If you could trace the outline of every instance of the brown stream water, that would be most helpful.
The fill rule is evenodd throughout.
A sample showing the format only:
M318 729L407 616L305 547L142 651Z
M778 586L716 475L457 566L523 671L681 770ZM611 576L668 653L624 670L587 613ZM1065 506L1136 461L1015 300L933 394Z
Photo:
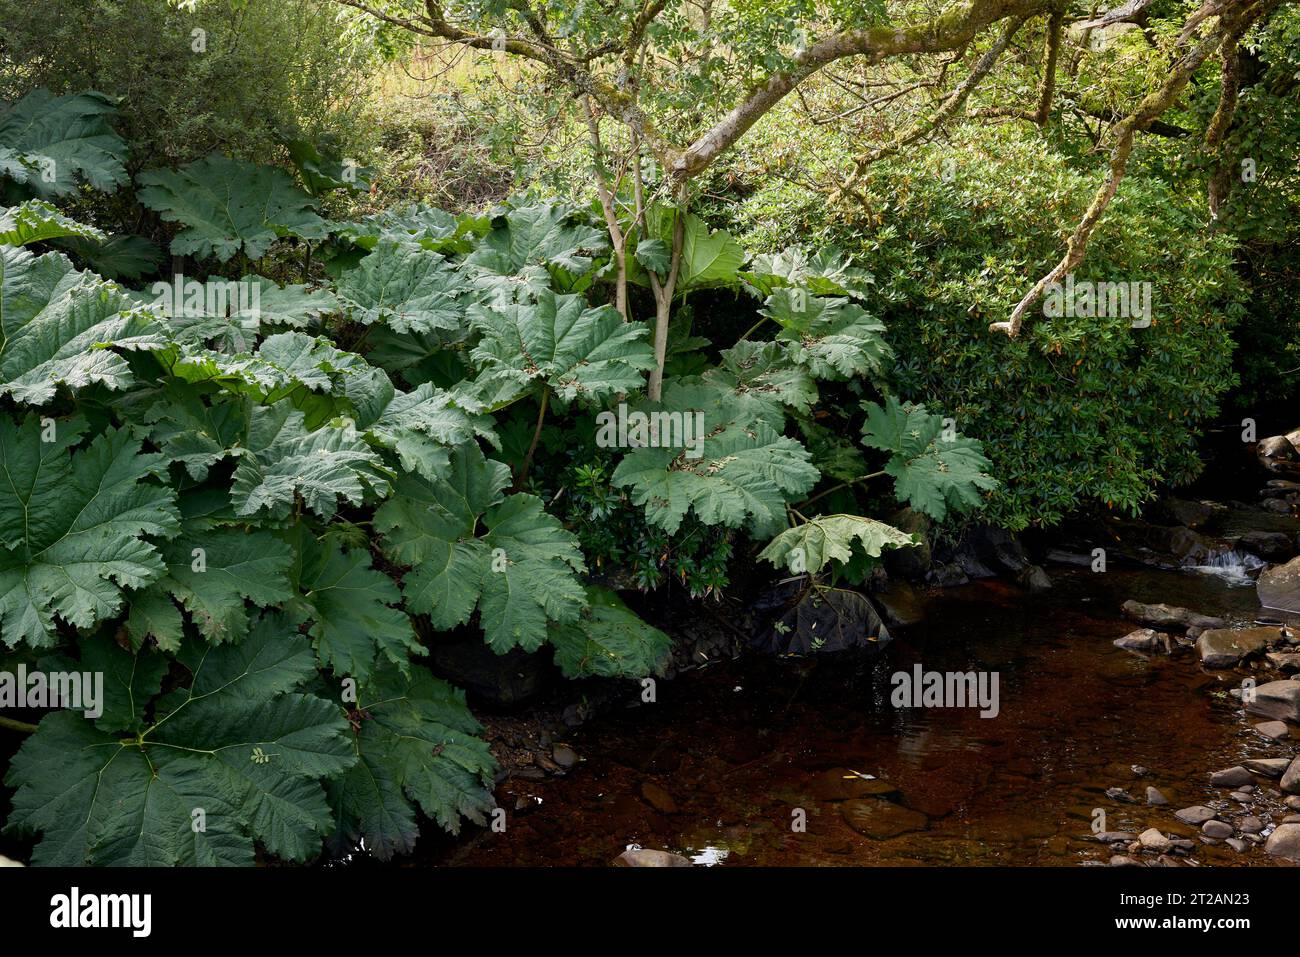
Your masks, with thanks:
M424 838L415 863L466 865L606 865L631 844L673 850L704 864L744 865L1075 865L1106 862L1112 852L1089 834L1095 808L1106 811L1106 829L1141 831L1148 827L1195 838L1198 832L1173 818L1175 809L1204 802L1237 809L1226 789L1209 787L1208 773L1252 756L1280 756L1293 750L1261 737L1227 692L1248 672L1205 672L1191 652L1145 658L1114 648L1111 641L1136 627L1117 611L1126 598L1175 604L1247 624L1259 611L1253 587L1232 587L1214 576L1177 572L1053 569L1054 589L1035 595L997 579L929 593L923 623L894 630L895 641L872 660L742 658L658 683L656 702L601 716L564 739L584 760L566 776L539 781L508 780L496 791L502 807L514 808L504 833L479 830L453 844ZM894 708L889 675L917 664L929 671L993 671L999 674L1000 714L981 719L978 709ZM853 771L888 783L892 802L925 816L891 813L920 828L885 839L870 837L849 825L862 792L887 788L852 778ZM1257 846L1241 854L1221 845L1198 847L1191 859L1213 865L1274 864ZM1287 812L1262 789L1250 812L1275 823ZM1145 805L1148 784L1169 797L1168 807ZM1127 789L1140 803L1122 803L1104 794L1112 786ZM793 829L801 809L807 830Z

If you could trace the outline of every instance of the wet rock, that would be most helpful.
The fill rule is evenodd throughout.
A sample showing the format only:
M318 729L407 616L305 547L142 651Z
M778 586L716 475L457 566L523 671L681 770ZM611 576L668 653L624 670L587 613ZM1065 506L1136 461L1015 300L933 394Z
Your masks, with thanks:
M1285 435L1262 438L1256 445L1256 455L1260 463L1266 468L1272 471L1279 471L1287 461L1293 458L1295 454L1295 448Z
M1138 803L1136 798L1135 798L1123 788L1115 787L1106 789L1105 793L1110 799L1125 803Z
M1164 604L1147 604L1128 599L1121 607L1123 614L1129 618L1162 630L1184 630L1193 626L1205 629L1223 628L1227 623L1221 618L1202 615L1181 607Z
M886 549L882 556L886 569L891 577L914 581L919 581L923 579L932 561L932 552L929 540L931 525L929 518L909 508L904 508L893 513L886 518L886 522L896 528L913 535L919 544L907 547Z
M1279 785L1283 793L1291 795L1300 795L1300 757L1296 757L1289 765L1283 774Z
M1253 773L1270 778L1281 778L1292 762L1289 758L1264 758L1262 759L1250 759L1243 761L1243 766Z
M1163 643L1161 634L1149 628L1144 628L1132 632L1120 638L1114 640L1113 645L1125 650L1142 653L1148 653L1156 651L1161 647Z
M1260 833L1264 829L1264 824L1259 818L1252 815L1244 817L1237 822L1238 827L1243 833L1248 835Z
M1300 612L1300 558L1295 558L1285 564L1272 567L1262 572L1256 582L1257 594L1262 607L1284 611Z
M926 581L939 587L953 587L969 583L969 578L959 565L953 563L934 565L926 575Z
M1168 851L1172 845L1171 841L1156 828L1150 828L1139 835L1139 843L1145 848L1160 853Z
M1113 855L1109 861L1109 866L1116 867L1138 867L1142 865L1136 860L1126 855Z
M1269 721L1255 725L1255 730L1266 737L1275 740L1282 740L1288 738L1290 733L1289 729L1285 723L1281 721Z
M1255 687L1252 700L1243 703L1247 712L1300 724L1300 680L1289 679L1270 682Z
M580 759L577 753L572 749L566 745L560 744L555 744L552 749L552 759L560 768L569 769L575 766Z
M1006 530L985 524L979 524L974 527L967 537L976 553L986 564L1000 572L1018 573L1028 565L1028 556L1023 545L1015 534Z
M640 867L689 867L693 864L689 859L677 854L662 850L637 848L625 851L613 861L613 866Z
M1231 837L1226 839L1225 843L1239 853L1243 853L1247 850L1248 846L1246 842L1237 838Z
M1168 551L1185 564L1204 564L1206 559L1211 555L1213 548L1204 537L1188 528L1179 527L1170 532L1168 542Z
M1040 566L1036 565L1026 565L1017 578L1022 586L1035 593L1049 590L1054 586L1048 573Z
M1162 511L1171 519L1178 524L1193 529L1198 528L1206 524L1214 513L1213 507L1206 503L1175 498L1165 499L1162 505Z
M1228 795L1231 799L1243 804L1250 803L1253 799L1253 795L1247 792L1241 791L1233 791Z
M870 797L879 797L896 794L899 790L889 782L876 778L866 778L848 768L831 768L815 777L808 788L809 795L820 801L840 801Z
M1294 544L1289 536L1281 532L1253 530L1242 534L1238 541L1238 547L1269 562L1284 562L1294 556L1295 552Z
M1168 803L1168 799L1156 788L1152 786L1148 786L1146 790L1146 797L1148 805L1164 805Z
M1283 817L1280 823L1284 824L1295 823L1300 823L1300 814L1289 814Z
M1240 765L1230 768L1214 772L1211 776L1211 785L1218 787L1235 787L1252 784L1254 779L1249 770Z
M841 813L846 824L857 832L874 839L888 839L903 833L926 829L929 820L924 815L891 802L877 799L849 800L841 805Z
M1265 847L1266 852L1272 856L1294 861L1300 861L1300 824L1281 824L1273 832L1266 842Z
M1185 823L1198 826L1215 817L1216 813L1213 809L1198 805L1181 809L1174 814L1176 818Z
M13 867L22 867L27 866L22 863L4 856L0 854L0 868Z
M1204 666L1211 668L1227 668L1236 666L1243 659L1263 652L1269 641L1278 638L1278 630L1271 627L1257 627L1244 629L1227 629L1215 628L1204 631L1196 640L1196 647Z
M647 781L642 783L640 790L642 798L657 811L664 814L677 814L679 809L671 795L667 790L653 782Z
M1286 673L1300 672L1300 652L1271 652L1266 655L1266 659L1270 665Z
M873 596L887 625L891 626L905 626L918 623L925 618L925 604L916 591L906 580L893 579L885 590Z
M1284 798L1283 802L1290 810L1300 811L1300 795L1293 795Z
M1102 831L1095 835L1096 839L1104 843L1112 844L1132 841L1134 836L1131 832L1117 831Z

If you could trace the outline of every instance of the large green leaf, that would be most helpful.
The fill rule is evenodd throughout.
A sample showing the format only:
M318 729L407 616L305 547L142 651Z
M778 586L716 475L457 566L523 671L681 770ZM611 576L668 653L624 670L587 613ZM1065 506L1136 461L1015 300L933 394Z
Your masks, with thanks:
M802 288L778 288L766 299L763 314L772 318L781 326L780 339L788 342L792 362L807 367L813 378L835 380L866 376L878 372L892 353L883 338L884 326L859 306L845 299L811 296Z
M429 615L434 629L447 630L467 622L477 606L486 641L498 654L518 645L531 652L545 643L547 621L572 622L583 608L586 598L575 573L586 570L575 537L543 510L541 500L528 494L504 495L510 479L506 465L486 459L474 442L453 452L447 475L432 483L405 475L396 482L393 497L376 512L374 526L382 535L381 548L392 561L411 568L405 577L403 589L409 611Z
M65 256L53 252L38 257L20 248L0 245L0 395L11 395L16 402L42 406L54 397L60 384L76 391L95 383L119 391L134 382L127 360L108 347L129 350L162 349L168 341L157 320L118 287L91 274L77 271Z
M387 210L368 216L357 222L342 224L336 227L337 234L370 251L382 243L400 243L414 245L429 251L447 254L468 253L476 244L479 237L489 231L490 223L486 218L470 215L457 216L439 209L422 205L412 205L407 207Z
M349 423L327 424L312 432L304 427L304 416L285 400L270 406L253 407L245 452L239 459L233 476L232 497L238 515L249 516L264 513L275 520L289 516L297 496L322 519L333 517L340 498L354 505L362 504L367 495L382 497L388 493L390 475L379 457Z
M114 102L107 96L93 91L57 96L44 89L35 89L0 114L0 170L37 196L47 198L69 196L82 182L102 191L111 192L129 180L124 165L127 155L126 144L110 127L109 120L117 114Z
M307 239L323 239L326 234L325 224L316 211L316 200L297 186L289 175L276 167L257 165L213 154L175 170L149 170L138 176L140 202L159 213L164 220L184 226L171 243L171 251L177 255L216 256L223 263L242 250L249 259L260 259L278 237L295 236Z
M167 575L151 587L171 595L184 606L201 634L213 642L238 641L248 632L249 624L246 600L263 607L284 603L295 595L287 577L293 560L292 548L270 532L231 528L209 529L198 523L185 522L177 537L162 547L162 556L167 568ZM160 646L173 650L160 640Z
M329 785L329 798L335 814L336 840L361 841L381 861L412 850L419 835L415 807L452 834L459 833L462 816L481 824L494 802L489 789L497 766L485 742L475 736L481 729L465 705L464 694L420 669L407 679L393 665L384 665L360 689L353 717L353 743L358 759L356 765Z
M847 296L863 300L874 279L866 270L853 266L850 258L837 248L829 247L810 254L803 247L794 246L775 254L758 254L741 274L746 284L764 300L781 287L800 287L817 296Z
M772 540L759 555L779 568L783 566L796 574L817 574L832 560L846 564L852 557L855 539L867 556L876 557L887 547L904 547L914 544L912 536L875 519L849 514L833 514L815 517L781 533Z
M499 446L492 417L485 412L482 403L460 389L447 390L435 388L431 383L425 383L407 394L390 387L388 399L373 406L368 415L358 417L356 425L376 443L397 453L403 468L434 482L447 468L449 450L477 438L485 438L494 446Z
M118 614L123 605L123 587L140 588L161 577L165 569L157 550L143 536L174 536L180 528L172 490L146 481L163 469L163 456L140 454L140 443L125 430L111 430L97 437L85 450L70 454L84 426L74 421L41 420L31 415L19 426L0 416L0 464L4 476L0 489L0 638L12 647L21 642L44 647L56 642L56 617L82 629Z
M863 441L867 446L887 451L891 457L884 471L895 478L895 496L915 509L939 521L944 519L949 509L965 511L982 505L981 490L996 489L998 482L986 473L992 465L983 454L980 441L959 436L954 429L946 429L942 416L929 413L924 406L898 402L897 398L889 397L884 406L864 402L867 419L863 426Z
M555 649L555 660L567 678L587 677L640 678L661 672L671 649L671 639L663 632L645 623L611 590L593 585L587 589L587 607L576 622L551 625L550 640Z
M683 220L682 245L674 294L678 296L703 288L732 285L739 281L739 271L745 260L745 249L725 230L711 230L705 222L696 215L687 213ZM661 279L666 277L670 265L674 234L675 210L669 206L654 206L648 212L648 236L638 244L636 262L659 273ZM649 280L640 269L632 269L628 277L644 286ZM640 253L643 246L650 246L649 253Z
M297 563L293 573L298 594L291 606L296 614L311 620L310 632L322 665L341 677L348 676L363 682L369 679L380 656L397 666L405 674L409 672L409 654L421 652L408 617L399 607L402 593L389 577L371 568L370 554L363 549L343 550L335 543L321 544L301 525L295 531Z
M21 246L63 237L78 237L91 240L105 240L105 234L94 227L80 223L64 215L48 202L32 200L13 207L0 207L0 245Z
M481 370L479 382L502 399L521 394L535 383L544 383L562 399L599 399L641 387L644 371L653 367L653 352L646 340L646 325L624 322L616 310L606 305L589 308L581 295L558 295L544 289L533 303L500 304L493 307L475 307L471 312L471 323L483 336L471 357Z
M498 301L514 301L520 291L535 294L550 287L553 281L562 289L574 289L576 280L591 271L595 257L606 253L610 245L607 233L588 224L582 211L566 203L548 201L512 209L492 221L492 229L465 260L468 272L479 277L479 285L494 292Z
M57 866L100 865L168 866L252 865L255 840L276 856L303 862L316 856L333 820L319 779L339 775L356 761L346 736L348 724L338 704L292 690L315 675L315 661L308 644L283 616L264 616L242 643L214 648L200 642L187 646L179 657L191 674L188 685L154 699L146 693L105 712L116 724L143 729L130 738L106 731L71 711L48 715L14 758L5 782L16 789L6 833L41 835L32 863ZM107 649L108 656L124 659L113 666L113 672L157 671L155 652Z
M425 250L417 245L387 242L379 245L356 266L344 272L337 282L337 292L353 320L365 325L383 323L400 333L427 333L438 329L455 330L460 326L465 307L458 298L467 287L465 279L457 266L439 254Z
M733 422L718 431L706 434L699 457L692 458L678 448L643 448L628 453L620 462L611 478L613 485L630 487L634 503L644 507L647 520L671 533L676 532L689 510L707 525L747 526L755 536L773 535L784 520L786 502L809 491L820 475L802 446L774 430L767 422L757 421L747 425ZM706 416L706 428L715 427Z

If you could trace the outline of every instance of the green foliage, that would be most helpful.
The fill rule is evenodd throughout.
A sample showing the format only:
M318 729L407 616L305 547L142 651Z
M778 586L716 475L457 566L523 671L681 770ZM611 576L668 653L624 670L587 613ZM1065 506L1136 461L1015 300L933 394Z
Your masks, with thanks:
M877 558L886 547L904 547L915 543L912 536L876 520L856 515L835 514L815 517L807 522L788 529L774 538L758 556L798 574L816 574L828 566L831 560L846 564L853 558L855 539L859 544L864 555Z
M986 474L991 465L983 455L981 442L960 436L945 428L943 417L928 413L922 405L902 404L891 396L883 407L873 402L865 406L867 417L863 427L863 441L867 446L891 453L885 471L895 478L895 495L917 511L941 522L950 509L967 510L976 507L982 502L978 491L996 488L998 483Z
M66 197L82 183L110 193L127 181L125 144L108 122L117 113L113 101L103 94L91 91L58 96L38 87L0 113L0 173L27 192L42 198Z
M320 240L326 235L324 221L316 214L316 200L300 189L286 173L275 168L250 164L213 154L177 170L150 170L138 176L140 202L158 212L163 219L184 226L171 242L172 253L184 255L214 256L224 263L240 251L249 259L259 259L278 237L289 236Z
M154 651L125 652L108 644L83 655L82 667L91 668L105 652L117 674L130 673L131 690L95 724L69 711L48 715L14 758L5 782L18 787L6 831L42 835L32 860L39 865L252 865L254 840L288 861L312 858L332 820L320 779L339 774L356 761L346 741L347 723L340 708L323 698L295 691L314 674L314 661L306 641L291 634L284 616L264 616L243 643L212 649L197 641L176 655L189 674L188 684L159 696L168 662ZM194 825L197 811L203 813L203 829Z
M665 662L671 647L671 639L661 631L643 623L612 590L590 586L587 591L587 608L575 623L552 625L550 640L555 648L555 660L568 678L615 677L638 678L657 673Z

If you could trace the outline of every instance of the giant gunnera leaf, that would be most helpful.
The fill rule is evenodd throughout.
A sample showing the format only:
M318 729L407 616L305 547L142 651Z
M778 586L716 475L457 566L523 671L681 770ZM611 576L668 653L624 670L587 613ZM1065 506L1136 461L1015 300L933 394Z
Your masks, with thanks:
M297 186L289 174L275 167L253 164L213 154L175 170L155 169L139 174L139 202L159 213L163 219L183 226L170 245L176 255L214 256L224 263L242 250L249 259L257 259L264 255L278 237L293 236L309 239L323 239L326 234L325 222L316 212L316 200Z
M87 240L101 241L107 238L101 230L78 222L64 215L49 203L37 200L32 200L13 207L0 207L0 245L21 246L60 238L75 237Z
M581 211L568 203L545 201L509 210L492 221L492 229L464 261L467 273L476 278L476 285L492 293L494 300L501 302L515 301L523 293L533 295L553 286L568 291L581 291L597 257L609 249L608 233L584 222Z
M408 610L428 615L435 630L448 630L468 621L477 606L486 642L499 654L517 646L533 652L547 640L547 621L573 622L586 604L584 591L575 573L586 571L576 538L543 509L541 500L529 494L504 494L511 479L506 465L486 459L474 442L453 451L447 475L432 483L407 475L396 480L393 497L377 510L373 526L382 534L381 548L392 561L410 568L402 585Z
M640 387L644 371L653 367L653 352L646 340L648 329L644 324L625 322L616 310L607 305L589 308L584 297L576 295L558 295L543 289L534 302L505 304L471 309L471 324L483 336L471 359L481 368L479 382L500 401L522 394L536 383L543 383L563 399L598 399Z
M567 678L575 679L588 677L639 678L661 673L671 649L671 640L668 635L642 621L612 590L592 585L587 590L588 605L576 622L551 625L550 640L555 649L555 660Z
M388 493L390 475L379 457L349 423L331 423L309 432L304 424L304 415L285 400L268 407L260 406L252 408L246 446L233 475L232 497L238 516L266 515L276 520L289 516L297 496L322 519L330 519L337 510L339 499L360 506L368 495L381 498Z
M108 122L117 113L114 102L103 94L92 91L56 96L46 89L35 89L9 108L0 110L0 171L40 198L63 197L73 193L83 182L100 191L111 192L129 180L124 165L128 152L125 144Z
M161 350L168 342L158 321L118 287L94 275L76 270L65 256L54 252L38 256L17 247L0 245L0 395L9 395L19 403L41 406L54 398L60 384L74 391L96 383L118 391L134 382L128 361L113 350Z
M766 300L762 313L782 326L778 338L789 343L789 353L793 362L806 367L815 379L838 380L867 376L878 371L892 352L883 338L884 325L848 299L811 296L802 287L777 288Z
M155 698L167 664L156 651L126 652L99 635L94 665L115 675L148 675L149 681L131 680L131 694L117 694L98 726L77 712L62 711L47 715L13 758L5 783L17 789L5 833L41 836L31 859L36 865L228 866L253 864L255 842L277 857L300 862L315 858L334 822L320 780L339 775L357 761L340 704L294 690L317 675L311 647L284 615L265 615L240 644L212 647L201 641L185 644L177 658L190 675L181 687ZM125 737L118 728L134 729Z
M459 833L462 816L481 824L494 803L490 790L496 766L486 743L475 736L482 729L466 707L463 693L418 668L408 679L394 665L385 664L359 686L355 703L348 708L357 763L329 785L329 799L335 815L335 842L340 845L364 840L366 848L382 861L413 849L418 835L417 808L452 834Z
M301 618L310 620L310 633L322 665L341 677L346 676L362 681L368 680L380 658L390 662L404 674L409 673L409 655L421 652L409 618L400 608L402 596L398 588L388 576L372 568L370 553L362 547L344 551L336 542L319 543L305 526L299 526L291 532L296 560L293 576L298 594L288 607Z
M863 426L864 445L886 451L891 455L884 471L895 478L895 497L937 521L942 521L950 508L961 512L982 505L980 491L996 488L998 482L986 473L991 467L979 441L958 435L954 428L946 428L943 417L928 412L922 404L902 403L890 396L884 406L873 403L863 403L867 418Z
M449 260L418 245L387 242L379 245L356 266L344 272L337 282L338 295L353 320L364 325L382 323L399 333L427 333L437 330L455 330L460 326L465 307L457 300L468 285L459 268Z
M810 490L820 476L803 447L760 420L747 424L731 422L717 429L704 410L705 435L697 457L691 457L689 449L670 447L647 447L628 452L616 467L611 480L615 486L630 486L633 502L643 507L648 521L674 534L690 510L705 524L737 528L746 526L757 536L772 535L785 522L785 504Z
M781 533L773 539L758 556L779 568L783 567L797 574L816 574L832 561L847 563L852 558L855 539L867 556L878 557L886 547L905 547L914 544L912 536L884 523L867 517L848 514L832 514L813 518Z
M110 430L95 438L86 449L72 453L85 423L28 417L17 427L5 416L0 418L0 638L8 645L50 646L56 642L56 618L85 629L122 611L125 588L140 588L161 577L165 569L157 549L143 536L173 537L180 528L173 490L148 480L166 469L162 455L140 453L141 443L126 430Z

